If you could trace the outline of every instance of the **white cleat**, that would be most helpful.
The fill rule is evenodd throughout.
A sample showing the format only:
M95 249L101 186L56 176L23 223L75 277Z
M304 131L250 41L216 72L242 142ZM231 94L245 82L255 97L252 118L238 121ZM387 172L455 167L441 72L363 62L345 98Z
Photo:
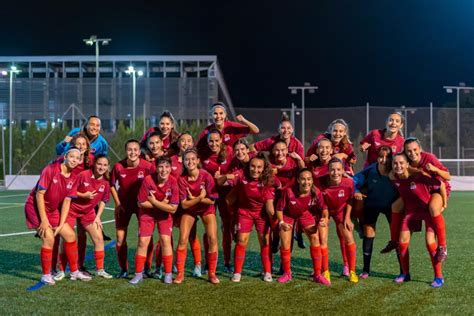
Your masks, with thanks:
M47 275L43 275L40 280L43 283L49 285L55 285L55 281L52 275L50 274L45 274Z
M266 282L272 282L273 280L271 273L267 272L265 274L264 272L263 280Z
M197 277L198 278L202 276L201 267L201 265L195 265L194 268L192 275L193 277Z
M234 273L231 279L232 282L236 282L236 283L241 281L241 274L239 273Z
M55 274L54 274L53 278L55 281L59 281L63 280L65 276L65 272L64 271L60 271L58 272Z
M107 279L109 279L113 278L113 276L105 271L104 269L99 269L101 270L97 270L96 273L97 276Z
M84 281L90 281L92 279L91 276L88 275L78 270L79 271L71 272L70 279L73 281L79 280Z
M139 283L143 281L143 273L136 273L133 279L128 282L133 285L137 285Z

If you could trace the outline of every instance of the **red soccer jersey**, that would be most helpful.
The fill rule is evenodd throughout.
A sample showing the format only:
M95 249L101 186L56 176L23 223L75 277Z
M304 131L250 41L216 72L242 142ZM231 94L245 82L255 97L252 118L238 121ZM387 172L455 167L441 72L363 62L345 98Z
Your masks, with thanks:
M92 200L84 198L77 198L72 200L71 206L71 210L77 213L81 214L85 214L92 210L101 202L108 203L110 196L110 186L109 182L103 177L100 179L96 179L93 174L92 170L89 169L82 172L78 175L77 180L77 191L83 193L90 191L96 191L96 196Z
M254 148L258 151L270 151L272 148L273 144L280 140L280 135L275 135L260 141L254 144ZM291 135L290 141L288 147L288 151L289 153L296 152L303 160L304 158L304 148L302 144L296 137L292 136Z
M329 173L329 164L319 165L319 159L308 164L308 169L309 167L312 172L313 180L314 185L318 188L321 189L325 186L327 181L327 177Z
M229 165L228 169L228 173L233 173L240 170L244 170L245 166L249 163L252 158L255 157L255 153L251 152L249 152L249 161L246 163L244 163L240 161L235 157L233 157Z
M352 201L353 196L354 192L354 184L352 178L345 178L343 177L341 182L339 185L329 186L325 186L322 190L322 194L329 211L329 214L332 215L342 212L345 210L347 204Z
M202 149L199 154L200 160L203 168L213 176L220 168L220 172L222 175L227 173L229 166L233 156L233 152L231 146L226 146L226 158L219 162L218 159L218 154L213 153L207 148Z
M261 212L267 200L274 200L275 198L274 188L272 187L266 186L260 181L249 179L241 172L240 172L238 177L236 177L232 180L228 180L228 182L232 187L236 187L237 197L237 205L238 209L250 212Z
M42 190L46 191L44 195L45 207L46 214L51 212L60 211L63 202L66 197L75 198L77 197L77 186L76 181L77 177L71 172L70 176L66 178L61 173L61 163L56 161L48 165L44 168L36 185L30 193L27 199L26 204L32 204L36 210L37 209L36 196L37 191Z
M405 213L423 212L428 211L428 207L431 196L430 190L440 185L440 180L424 175L420 172L412 175L405 179L400 179L395 174L395 180L392 180L400 195L404 203Z
M114 165L111 175L111 186L115 186L117 181L119 186L118 193L120 201L125 207L134 210L138 209L137 202L137 197L142 181L147 175L155 173L156 170L154 164L150 163L143 159L140 159L138 166L130 169L127 165L127 159L123 159Z
M187 199L188 195L187 189L189 189L191 193L194 197L199 196L203 187L206 191L206 198L214 200L218 198L213 177L206 171L202 169L199 169L199 174L196 180L190 180L187 175L180 176L178 179L179 195L179 200L183 201ZM214 207L214 205L204 205L199 203L186 211L193 212L202 212Z
M171 176L172 176L176 179L177 179L181 176L183 169L183 164L181 160L181 156L179 155L173 155L171 158Z
M304 196L297 196L297 187L293 186L292 188L286 188L282 193L280 198L277 203L276 211L282 211L286 215L290 217L295 219L299 217L306 211L310 211L313 215L317 215L323 210L327 208L320 190L315 187L316 195L314 198L311 194Z
M77 165L73 170L72 168L72 173L76 176L78 176L82 171L86 170L85 162L83 161L82 163ZM90 169L93 168L94 162L95 157L94 156L91 152L88 157L88 168L86 169ZM65 159L63 154L63 156L61 156L56 159L59 163L63 163Z
M148 196L152 193L158 201L162 201L166 198L171 205L179 205L179 192L177 180L174 177L170 176L167 181L161 184L158 184L157 174L155 173L150 175L146 176L141 185L138 195L138 202L142 203L148 201ZM161 211L153 207L153 211L159 212Z
M250 128L240 123L235 122L231 121L225 121L223 130L221 132L223 139L223 143L227 145L232 147L235 142L239 139L247 136L250 132ZM205 148L207 145L207 136L210 130L216 129L215 124L213 123L208 126L203 130L199 136L196 148Z
M356 160L356 156L354 152L352 144L348 144L344 147L343 143L339 142L338 144L333 144L333 152L334 154L343 153L347 155L348 156L346 160L349 161L352 159ZM307 151L306 156L308 157L312 155L312 154L316 154L319 141L324 138L331 140L331 135L327 133L324 133L317 136Z
M141 147L144 148L147 146L147 139L150 134L154 132L158 132L161 134L159 127L152 127L148 129L142 137L140 141ZM162 147L164 152L165 152L169 149L171 144L170 139L170 135L166 136L168 137L162 138L163 145Z
M446 187L447 192L451 191L451 187L449 181L446 180L438 175L437 173L429 171L426 169L426 165L429 163L443 171L449 171L436 157L435 155L427 152L421 152L421 158L418 164L418 167L423 169L423 170L444 183Z
M297 174L299 169L298 165L294 159L288 156L286 159L286 162L284 166L280 168L278 168L278 172L275 176L281 183L281 187L282 189L293 186L294 185L296 177ZM272 167L276 168L276 167L272 158L271 161Z
M368 147L366 160L364 164L364 169L371 164L377 162L378 155L378 151L381 146L387 146L391 148L393 155L402 151L403 149L405 139L399 133L395 138L391 140L384 137L386 129L380 130L371 130L359 144L368 143L372 146Z

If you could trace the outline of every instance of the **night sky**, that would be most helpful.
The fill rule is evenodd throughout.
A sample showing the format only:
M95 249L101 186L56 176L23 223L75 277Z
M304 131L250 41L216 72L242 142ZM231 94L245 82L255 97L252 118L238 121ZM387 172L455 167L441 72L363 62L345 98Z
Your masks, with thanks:
M114 39L110 45L101 50L102 54L184 55L203 54L217 55L235 106L280 107L301 99L290 95L287 87L308 81L320 87L318 93L308 98L307 106L317 107L371 104L389 106L426 106L432 101L439 105L447 101L454 101L454 96L445 93L441 86L448 84L453 85L463 82L474 85L474 0L344 1L280 1L276 0L236 1L223 0L219 1L107 1L90 1L59 1L3 1L0 55L48 55L93 54L93 49L84 45L82 39L94 34Z

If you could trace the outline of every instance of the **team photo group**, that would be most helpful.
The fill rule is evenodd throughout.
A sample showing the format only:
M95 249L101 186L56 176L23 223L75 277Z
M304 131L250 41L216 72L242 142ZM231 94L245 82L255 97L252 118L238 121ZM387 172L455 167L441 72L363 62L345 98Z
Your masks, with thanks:
M127 279L130 284L137 285L147 279L157 278L166 284L180 284L185 282L185 269L189 247L194 263L192 277L207 275L209 283L238 282L247 277L243 271L247 245L254 229L260 246L261 275L264 282L292 282L292 247L308 248L312 264L312 280L322 286L330 286L328 235L330 229L336 229L340 249L331 249L331 258L341 260L341 273L350 283L358 283L371 276L370 266L378 217L383 214L390 227L390 236L379 236L389 241L380 253L396 252L400 271L394 281L400 284L411 280L409 256L427 256L409 251L411 233L421 231L424 222L426 246L434 273L432 287L443 287L444 281L442 266L447 257L446 232L443 214L450 195L450 171L432 154L424 151L419 139L403 136L404 116L397 112L390 114L384 122L378 122L380 129L370 131L358 145L350 141L349 126L343 118L329 118L326 132L317 136L307 149L294 135L294 126L286 114L275 125L275 136L253 143L245 137L259 134L259 128L248 118L238 115L231 121L225 104L219 102L210 107L210 125L204 128L196 140L190 132L177 130L177 122L170 111L161 114L158 126L150 128L140 139L129 139L122 147L123 159L112 166L108 157L108 142L101 134L100 117L90 116L84 127L72 129L56 147L57 158L43 168L39 179L25 202L26 223L41 241L40 256L42 271L41 283L52 285L65 278L68 271L72 280L90 281L94 277ZM121 272L114 277L106 271L104 241L111 239L104 234L101 217L111 198L114 206L116 262ZM138 239L133 267L129 267L128 229L135 215L138 223ZM89 272L85 267L87 236L93 241L96 272ZM364 170L354 170L356 159L365 159ZM363 253L363 264L356 263L357 248ZM223 268L217 276L219 251L223 260L218 266ZM204 229L202 237L197 227L200 220ZM279 254L279 266L274 259ZM319 126L312 130L325 130ZM156 228L158 239L153 237Z

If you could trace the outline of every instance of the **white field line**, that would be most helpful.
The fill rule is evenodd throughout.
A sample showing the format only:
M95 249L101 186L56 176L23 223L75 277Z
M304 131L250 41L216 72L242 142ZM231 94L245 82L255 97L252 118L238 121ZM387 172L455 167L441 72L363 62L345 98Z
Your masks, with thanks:
M26 196L24 197L28 196L29 193L27 193L25 194L8 195L3 195L5 196L0 195L0 199L2 198L17 197L22 196Z

